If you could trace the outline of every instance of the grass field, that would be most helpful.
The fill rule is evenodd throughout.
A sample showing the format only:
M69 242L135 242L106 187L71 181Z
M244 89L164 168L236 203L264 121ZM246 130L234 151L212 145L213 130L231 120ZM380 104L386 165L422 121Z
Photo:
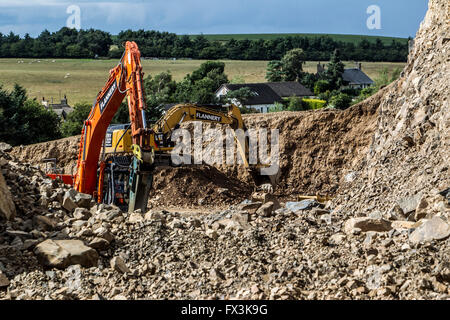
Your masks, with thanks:
M92 103L97 94L101 90L109 76L109 70L117 64L116 60L65 59L44 59L40 60L15 58L13 59L0 59L0 84L9 89L16 83L20 84L27 89L29 97L41 100L43 96L50 101L52 97L55 103L59 102L60 96L67 95L70 106L80 101ZM265 82L267 61L237 61L223 60L226 65L225 71L229 79L238 82L250 83L255 82ZM169 70L177 81L181 80L184 76L199 67L203 60L143 60L144 73L155 75L161 72ZM404 63L384 63L362 62L362 68L372 79L376 78L380 70L386 67L391 71L397 67L403 68ZM304 69L309 72L315 72L317 62L306 62ZM355 63L347 62L346 67L353 67Z
M378 37L384 44L390 44L394 40L401 41L406 43L409 40L406 38L400 38L377 36L359 35L325 34L292 33L268 34L206 34L204 35L208 40L213 41L226 41L231 39L240 40L257 40L261 39L268 40L277 38L281 38L291 36L298 36L310 38L316 38L320 36L327 36L331 37L334 41L338 41L355 43L359 43L361 40L365 39L371 42L375 42ZM192 38L198 35L191 35Z

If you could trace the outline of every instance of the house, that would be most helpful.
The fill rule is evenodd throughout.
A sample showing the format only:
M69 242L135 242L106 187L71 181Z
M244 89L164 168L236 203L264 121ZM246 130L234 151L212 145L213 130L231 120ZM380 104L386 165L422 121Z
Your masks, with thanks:
M238 84L224 84L215 93L218 98L226 94L231 91L237 90L248 87L255 95L242 103L238 101L234 101L237 105L255 109L262 113L267 113L271 107L274 107L276 103L281 103L283 99L293 96L302 97L313 95L311 91L297 82L274 82L270 83L260 83Z
M349 87L350 88L357 89L361 89L369 87L373 85L374 81L364 73L361 69L361 63L359 63L357 68L345 69L343 74L342 75L345 85Z
M294 96L304 98L302 97L307 97L315 95L310 90L298 82L294 81L289 81L291 82L277 82L265 83L282 98L288 98Z
M357 89L361 89L369 87L373 85L374 81L363 72L361 67L361 63L357 63L355 68L344 69L342 76L344 83L344 87L348 88ZM317 67L317 74L325 72L325 66L320 64L320 61Z
M238 90L242 88L248 88L255 94L244 102L234 101L238 106L244 106L248 108L252 108L262 113L267 113L270 107L274 107L276 102L280 103L282 99L279 95L266 84L264 83L255 83L251 84L225 84L220 87L215 93L218 98L226 94L231 91Z
M46 101L44 97L43 96L42 105L47 109L51 109L62 119L64 120L68 117L66 116L75 110L72 107L68 105L66 96L65 95L63 100L62 98L59 104L48 103L50 102Z

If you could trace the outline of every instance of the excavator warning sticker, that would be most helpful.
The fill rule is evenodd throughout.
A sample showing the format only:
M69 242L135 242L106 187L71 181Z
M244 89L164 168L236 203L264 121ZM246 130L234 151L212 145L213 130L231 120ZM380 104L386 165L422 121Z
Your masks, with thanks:
M221 122L223 117L215 115L198 111L196 113L196 118L198 119L209 120L207 121Z
M112 147L112 138L113 134L112 132L108 132L106 133L105 142L105 147Z
M100 112L103 113L103 111L107 105L116 89L117 89L117 84L115 80L113 83L101 100L99 101Z

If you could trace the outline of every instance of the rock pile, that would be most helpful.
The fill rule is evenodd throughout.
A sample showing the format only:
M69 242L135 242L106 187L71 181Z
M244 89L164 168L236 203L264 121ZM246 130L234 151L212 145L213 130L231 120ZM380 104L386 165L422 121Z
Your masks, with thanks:
M428 12L415 39L414 49L410 52L408 63L399 80L386 89L380 104L377 128L367 157L359 165L347 172L349 179L340 185L339 196L335 201L336 210L351 211L358 215L363 216L377 211L386 218L394 216L412 221L417 221L425 217L430 218L435 215L441 216L448 221L450 214L448 205L450 181L450 106L449 102L450 62L448 58L450 50L449 2L441 0L430 0Z
M197 165L197 166L173 168L158 168L155 173L153 186L150 195L149 207L156 207L161 206L172 207L222 207L240 202L250 195L253 189L251 185L243 182L232 176L228 176L214 167L206 165Z
M47 260L43 263L47 268L38 267L15 273L7 278L6 290L0 291L0 298L15 299L277 299L449 299L450 264L449 240L421 242L412 241L413 234L422 228L399 221L387 222L377 217L355 220L333 214L322 204L309 200L299 203L278 203L272 196L260 195L218 213L186 214L152 210L144 214L137 212L130 214L120 212L113 207L95 206L90 209L94 214L86 220L72 221L66 229L67 235L79 239L81 248L99 242L97 263L83 266L83 262L76 259L64 265L64 259L58 259L50 269ZM41 247L49 247L47 255L51 254L66 256L66 249L60 240L46 240L36 246L34 252L39 258ZM280 206L275 211L274 203ZM4 264L8 268L9 259Z
M49 179L40 171L27 164L19 163L6 154L1 153L1 168L17 209L17 215L13 220L0 223L0 299L283 299L448 299L450 275L448 237L450 232L448 224L442 219L423 219L419 222L386 220L376 215L366 218L355 218L345 213L333 212L326 206L313 200L283 203L271 194L255 193L245 201L218 212L184 213L170 212L153 209L144 214L138 211L131 214L121 212L117 207L94 203L90 198Z

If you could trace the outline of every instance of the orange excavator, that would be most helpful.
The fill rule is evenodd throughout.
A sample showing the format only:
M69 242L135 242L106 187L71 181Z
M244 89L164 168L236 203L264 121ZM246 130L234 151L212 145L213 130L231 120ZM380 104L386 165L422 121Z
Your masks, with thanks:
M110 76L103 90L99 93L88 117L83 126L77 164L77 170L75 176L57 174L49 175L53 178L59 178L66 182L72 183L75 189L79 192L92 195L99 200L103 199L105 171L107 164L104 158L99 164L99 158L107 130L123 99L127 96L131 125L131 140L135 150L139 153L142 160L134 159L132 165L130 197L128 205L129 209L133 211L137 208L145 208L151 184L151 175L152 171L151 158L153 151L150 140L152 130L148 128L145 113L146 106L143 85L143 76L140 53L136 42L126 42L124 53L118 65L110 71Z
M159 165L172 165L170 154L175 145L171 138L175 129L179 128L181 123L187 121L199 121L227 125L234 129L246 129L238 107L234 105L221 106L213 105L181 104L173 107L154 125L149 125L145 115L146 105L143 84L143 76L140 53L136 42L126 42L125 51L118 65L110 71L110 76L103 90L99 93L88 117L83 126L80 142L76 175L48 174L52 178L58 178L72 185L79 192L92 195L99 203L115 204L131 212L140 209L145 212L152 183L154 168ZM262 177L257 172L262 166L248 165L248 140L242 141L235 136L241 158L257 184L269 185L268 180L273 187L276 183L274 176ZM109 125L125 97L127 98L130 120L130 124L120 125Z

